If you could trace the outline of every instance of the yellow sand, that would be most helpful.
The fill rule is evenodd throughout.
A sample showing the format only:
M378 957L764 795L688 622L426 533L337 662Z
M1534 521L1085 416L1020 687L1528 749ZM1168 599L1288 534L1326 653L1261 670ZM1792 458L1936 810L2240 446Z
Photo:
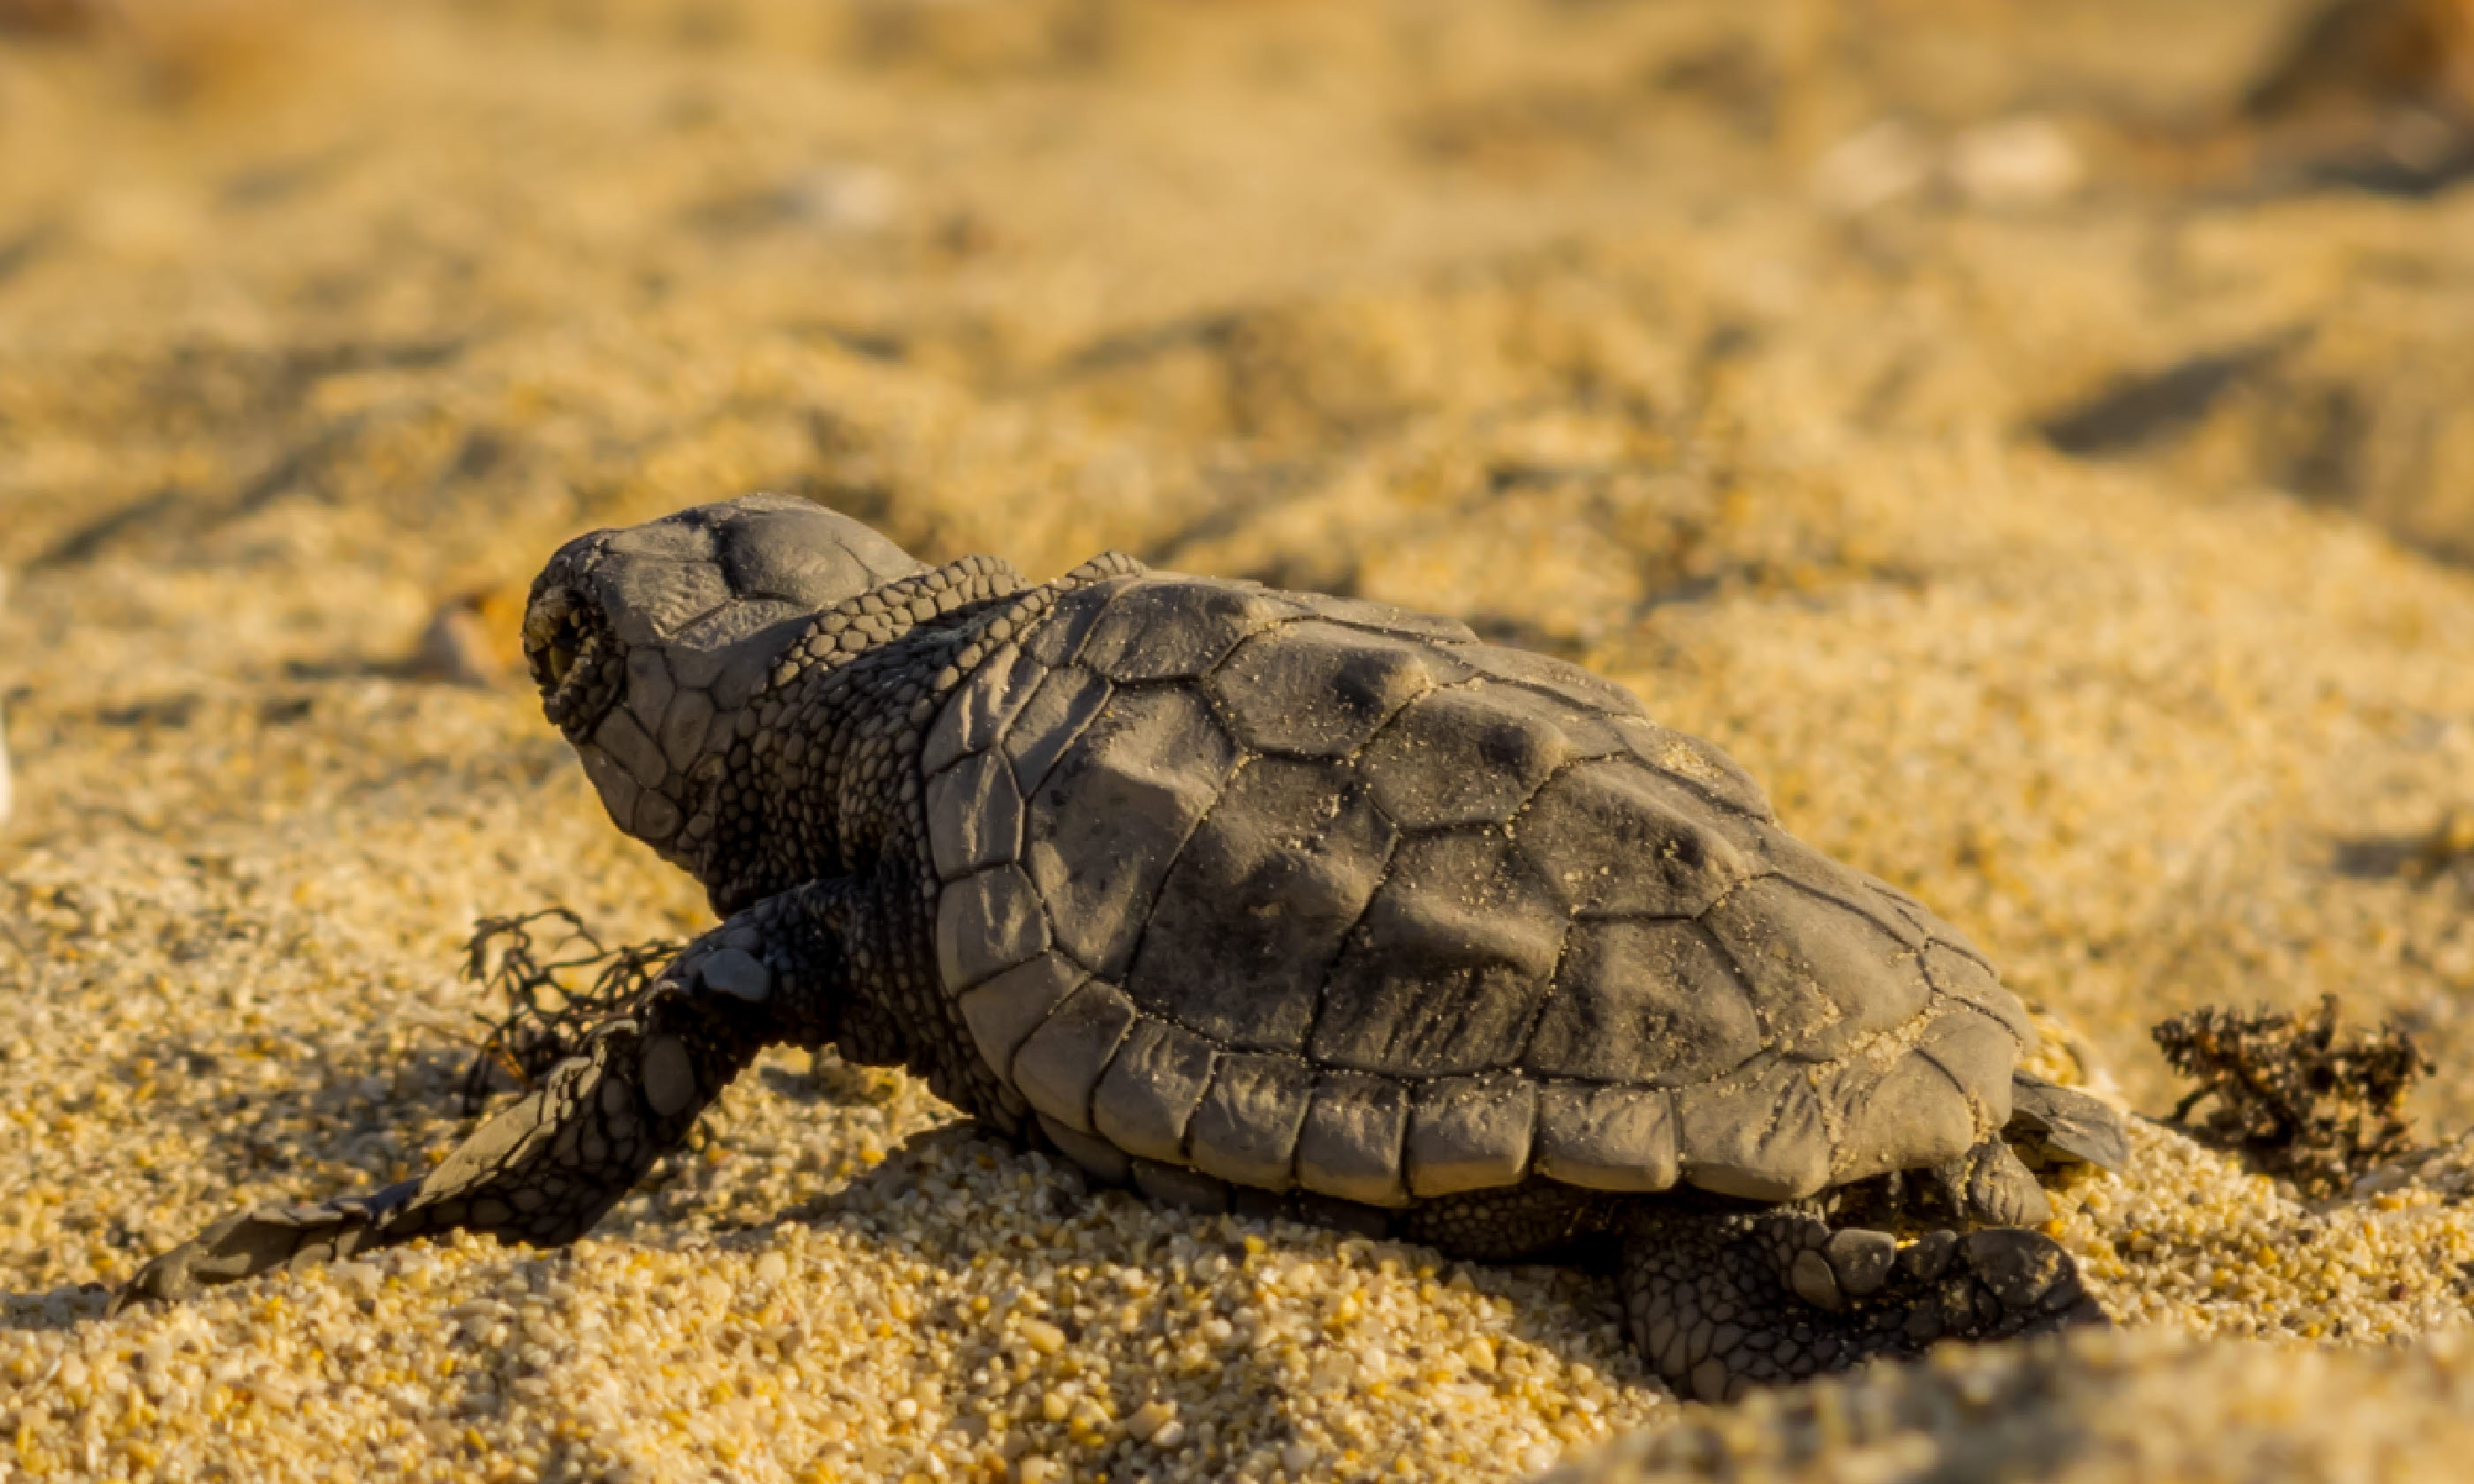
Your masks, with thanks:
M565 901L619 939L693 932L708 920L692 889L615 833L521 690L445 685L410 662L443 608L502 653L522 581L563 535L758 488L797 490L875 522L928 560L988 549L1046 577L1095 552L1411 603L1593 665L1745 761L1802 835L1916 892L1982 943L2144 1111L2172 1101L2145 1028L2191 1004L2314 999L2422 1029L2442 1068L2415 1108L2438 1131L2474 1122L2462 1001L2473 985L2474 579L2443 559L2473 544L2474 197L2264 199L2152 185L2112 118L2198 115L2228 96L2283 14L2252 4L1819 6L1490 4L532 4L343 9L157 0L85 41L0 41L0 684L17 798L0 839L0 1476L805 1477L1526 1477L1573 1446L1680 1415L1627 1350L1602 1281L1149 1209L968 1135L904 1079L782 1057L734 1089L704 1143L570 1254L429 1245L105 1323L99 1288L229 1209L400 1179L445 1151L478 994L451 977L473 919ZM2009 1453L2024 1478L2174 1478L2172 1458L2281 1458L2279 1437L2418 1436L2444 1462L2464 1414L2457 1351L2354 1356L2452 1327L2474 1245L2459 1155L2315 1209L2166 1133L2142 1129L2133 1169L2065 1189L2057 1227L2131 1336L1900 1374L1686 1424L1723 1432L1879 1395L1888 1422L1808 1458L1792 1440L1758 1457L1781 1477L1920 1477L1914 1436L1971 1459L1985 1420L1931 1399L1982 1384L2000 1420L2158 1438L2160 1466L2104 1448ZM2251 356L2216 400L2099 459L2060 452L2035 430L2125 377L2228 351ZM2073 171L1988 170L2059 145Z

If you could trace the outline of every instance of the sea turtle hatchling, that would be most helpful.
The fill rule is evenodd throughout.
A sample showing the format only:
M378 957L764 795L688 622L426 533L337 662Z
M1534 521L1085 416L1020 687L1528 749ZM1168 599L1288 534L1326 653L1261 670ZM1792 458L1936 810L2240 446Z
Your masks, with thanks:
M2103 1321L2064 1251L2029 1227L2050 1209L2024 1160L2119 1161L2122 1132L2102 1104L2014 1071L2037 1033L1977 948L1907 896L1825 857L1783 832L1758 785L1714 747L1651 723L1635 695L1567 663L1481 642L1461 624L1376 604L1163 572L1107 554L1042 586L982 556L929 569L856 521L789 497L755 496L570 540L534 583L523 634L547 716L575 747L614 821L703 883L722 922L683 950L653 988L424 1178L365 1195L231 1217L149 1264L122 1295L155 1297L459 1227L551 1245L586 1233L765 1045L834 1045L855 1062L904 1065L985 1125L1163 1203L1351 1225L1484 1260L1614 1252L1631 1332L1664 1379L1705 1399L1929 1344ZM1950 1226L1907 1242L1859 1223L1922 1209Z

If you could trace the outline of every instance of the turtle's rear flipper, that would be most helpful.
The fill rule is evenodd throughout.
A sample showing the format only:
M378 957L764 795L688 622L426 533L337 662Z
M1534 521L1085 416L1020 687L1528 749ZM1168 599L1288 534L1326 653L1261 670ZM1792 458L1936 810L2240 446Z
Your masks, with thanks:
M2012 1082L2012 1114L2003 1137L2034 1165L2087 1162L2111 1171L2121 1171L2128 1161L2127 1135L2117 1111L2090 1094L2017 1071Z
M1903 1249L1884 1232L1831 1228L1813 1217L1790 1211L1729 1214L1687 1210L1641 1213L1627 1233L1619 1281L1629 1330L1653 1368L1682 1397L1713 1401L1732 1399L1753 1386L1783 1383L1843 1369L1878 1356L1915 1356L1939 1339L1993 1339L2110 1322L2081 1285L2074 1260L2050 1237L2016 1228L1932 1233Z

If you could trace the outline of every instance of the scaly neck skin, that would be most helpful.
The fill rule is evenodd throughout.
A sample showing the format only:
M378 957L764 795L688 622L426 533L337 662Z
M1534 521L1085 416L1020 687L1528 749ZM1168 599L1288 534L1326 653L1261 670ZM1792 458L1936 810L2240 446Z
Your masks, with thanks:
M850 969L830 1004L809 1007L809 1023L851 1060L870 1065L903 1065L948 1099L982 1116L996 1111L995 1088L971 1059L966 1027L939 1022L956 1014L932 982L933 876L919 801L921 742L946 694L935 682L982 663L980 631L1023 585L1012 571L982 560L976 567L945 569L870 595L877 610L859 617L882 620L871 634L840 611L821 617L786 659L795 672L755 701L756 725L722 781L755 805L743 866L712 889L716 910L727 913L788 891L846 882L861 904L838 927L839 948ZM862 642L844 650L844 636L856 631Z
M732 744L696 767L703 794L691 825L703 832L695 857L716 911L726 916L798 887L846 881L859 898L838 935L852 971L834 1005L814 1007L808 1023L856 1062L908 1065L946 1100L999 1128L1014 1129L1024 1111L1019 1099L979 1058L970 1030L939 985L933 945L936 890L921 801L920 753L927 733L958 687L1009 639L1042 623L1060 592L1142 572L1132 558L1107 552L1036 590L1001 561L976 557L884 586L819 616L781 657L776 672L788 671L750 702Z
M690 852L717 914L725 916L809 880L866 875L914 829L916 781L910 765L933 706L934 679L969 642L971 630L989 606L1023 589L1024 579L996 558L971 557L885 586L822 613L781 656L788 676L759 692L743 708L733 740L698 765L702 796L690 828L701 835Z

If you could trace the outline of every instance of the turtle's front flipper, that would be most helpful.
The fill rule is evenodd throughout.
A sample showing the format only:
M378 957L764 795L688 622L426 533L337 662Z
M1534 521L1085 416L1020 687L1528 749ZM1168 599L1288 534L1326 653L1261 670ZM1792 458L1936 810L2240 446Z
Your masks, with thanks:
M701 1110L762 1048L675 990L655 990L634 1015L605 1023L592 1033L581 1055L562 1062L532 1091L490 1119L424 1180L404 1183L366 1196L265 1209L226 1219L147 1264L112 1302L115 1310L134 1299L185 1297L202 1286L246 1278L278 1266L324 1261L459 1226L546 1246L578 1237L629 1190L661 1153L680 1142Z
M1628 1327L1649 1363L1682 1397L1727 1400L1753 1386L1792 1381L1883 1356L1914 1356L1939 1339L1990 1339L2109 1322L2082 1286L2073 1258L2048 1236L2017 1228L1931 1233L1903 1249L1887 1232L1831 1228L1809 1215L1783 1210L1741 1214L1644 1209L1626 1233L1620 1281Z
M839 987L838 936L846 896L821 883L765 900L690 945L628 1013L595 1027L577 1055L560 1063L527 1094L488 1120L427 1177L362 1196L256 1211L226 1219L147 1264L113 1300L114 1311L136 1299L173 1299L284 1265L327 1260L457 1227L542 1245L559 1245L581 1235L628 1191L659 1157L683 1140L700 1111L768 1043L807 1034Z
M152 1260L109 1301L108 1312L115 1314L133 1302L152 1299L174 1300L188 1297L204 1286L234 1281L287 1264L334 1260L396 1238L386 1224L412 1200L424 1183L409 1180L368 1195L288 1207L275 1207L222 1219L188 1241Z

